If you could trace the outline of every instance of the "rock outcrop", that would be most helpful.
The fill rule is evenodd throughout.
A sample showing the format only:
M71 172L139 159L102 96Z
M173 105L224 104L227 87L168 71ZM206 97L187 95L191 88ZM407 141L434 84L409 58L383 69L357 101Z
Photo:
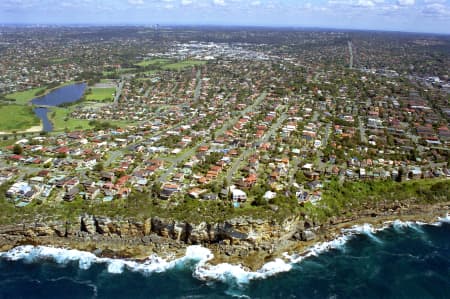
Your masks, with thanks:
M144 258L153 253L163 256L170 257L183 255L187 245L200 245L210 248L216 256L216 262L239 262L256 269L269 259L284 252L292 250L298 250L313 243L335 238L343 227L360 223L383 221L395 219L410 219L428 221L450 209L450 204L442 203L428 206L418 205L410 206L402 210L385 207L376 210L370 209L355 212L349 216L333 217L322 223L303 217L287 219L280 223L274 221L241 217L232 219L219 223L210 223L206 222L194 223L156 217L138 220L134 219L114 218L91 215L83 215L75 222L58 221L50 222L37 221L0 227L0 251L8 250L16 246L28 244L35 245L51 245L61 247L66 247L95 252L103 256L114 257Z

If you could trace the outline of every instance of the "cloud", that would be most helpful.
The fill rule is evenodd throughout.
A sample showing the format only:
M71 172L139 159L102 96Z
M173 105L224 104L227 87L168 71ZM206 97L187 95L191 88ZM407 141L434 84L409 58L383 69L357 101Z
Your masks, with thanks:
M224 6L226 5L225 0L213 0L213 2L215 5Z
M450 18L450 8L440 3L431 3L433 4L428 4L423 8L422 13L426 16L431 17Z
M128 0L128 3L132 5L141 5L145 4L144 0Z
M181 0L181 4L185 6L192 4L194 2L191 0Z
M331 0L327 2L329 3L327 4L334 6L344 6L363 7L368 8L377 6L375 5L384 1L376 0L356 0L358 1L352 0Z
M397 3L400 6L411 6L415 5L415 0L398 0Z
M369 0L359 0L355 5L355 6L362 7L374 7L375 5L375 3L373 1Z

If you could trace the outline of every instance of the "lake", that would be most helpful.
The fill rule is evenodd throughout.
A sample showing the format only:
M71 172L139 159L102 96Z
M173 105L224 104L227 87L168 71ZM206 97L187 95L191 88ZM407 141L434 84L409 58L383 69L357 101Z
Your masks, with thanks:
M35 98L31 100L31 104L38 106L58 106L65 103L71 103L76 101L80 99L83 95L87 86L86 83L77 83L58 88L41 97ZM33 112L42 120L43 124L43 131L49 132L53 130L53 126L48 117L49 108L45 107L36 107Z

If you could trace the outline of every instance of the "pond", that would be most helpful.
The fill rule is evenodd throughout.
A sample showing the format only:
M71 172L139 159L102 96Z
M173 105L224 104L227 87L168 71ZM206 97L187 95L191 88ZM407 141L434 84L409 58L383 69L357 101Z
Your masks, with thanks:
M49 111L48 107L53 106L58 106L62 104L75 102L79 100L83 95L86 88L86 83L77 83L69 85L56 89L41 97L35 98L30 102L34 105L39 107L34 108L34 113L42 120L43 126L43 131L48 132L53 131L53 126L48 117L48 113Z

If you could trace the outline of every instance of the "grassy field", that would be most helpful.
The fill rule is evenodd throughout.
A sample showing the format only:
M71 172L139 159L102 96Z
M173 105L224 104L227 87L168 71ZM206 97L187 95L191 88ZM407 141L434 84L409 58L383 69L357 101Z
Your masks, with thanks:
M31 107L27 106L19 105L4 105L0 107L0 131L15 131L25 130L33 126L36 126L40 124L40 120L33 112Z
M113 75L114 74L118 74L133 73L137 71L137 68L123 68L117 71L103 71L103 76Z
M157 58L156 59L146 60L144 60L136 64L137 66L144 67L151 65L160 64L166 64L170 62L171 61L167 59Z
M183 69L192 67L206 64L206 61L194 60L186 60L175 63L173 63L162 66L162 69L167 70L172 70L179 71Z
M62 131L66 129L66 128L70 131L82 129L88 129L90 128L88 120L81 120L70 118L69 116L72 111L71 108L52 107L49 113L49 118L52 123L54 127L54 131Z
M91 93L86 94L86 100L95 101L102 101L105 99L111 100L113 99L113 95L111 94L114 94L116 89L114 88L90 88L91 92Z
M62 131L66 130L66 129L70 131L79 130L91 129L92 127L89 120L72 119L69 114L73 111L73 107L66 108L56 107L52 107L49 113L49 118L52 123L54 127L54 131ZM116 125L120 127L124 127L133 123L126 121L107 121L110 123Z
M35 94L40 91L42 91L46 89L45 87L41 87L39 88L29 89L29 90L18 92L13 93L6 95L6 98L11 99L16 99L15 104L22 105L29 104L27 103L37 96L35 96Z
M59 88L65 86L70 85L76 83L75 81L68 81L56 87L47 90L47 87L43 87L35 88L23 91L12 93L5 96L9 99L13 99L17 100L13 103L19 105L25 105L29 103L32 99L36 97L36 93L46 91L38 96L42 96L51 91Z

